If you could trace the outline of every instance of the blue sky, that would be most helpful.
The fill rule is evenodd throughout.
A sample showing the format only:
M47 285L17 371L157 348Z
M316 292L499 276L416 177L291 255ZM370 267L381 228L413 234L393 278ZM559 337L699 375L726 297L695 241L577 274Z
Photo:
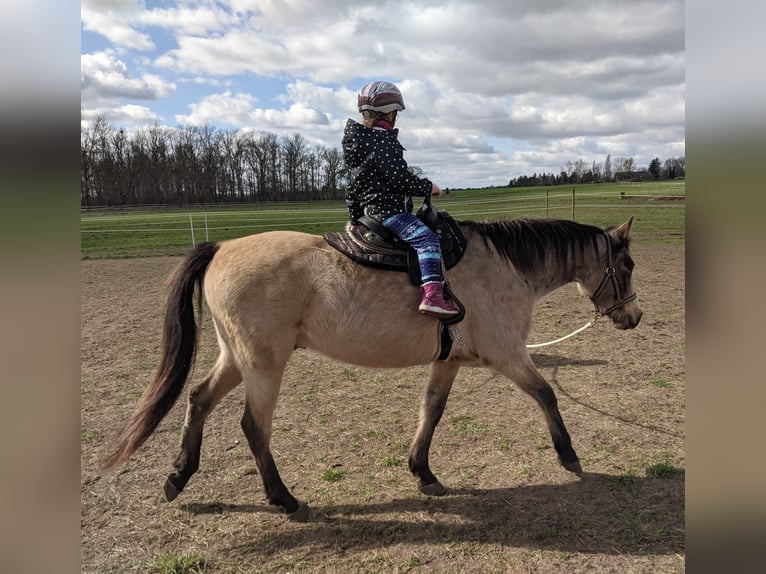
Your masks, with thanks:
M357 118L356 92L367 80L389 79L401 87L407 108L399 117L400 139L407 149L407 159L443 187L468 187L506 184L510 178L525 174L561 171L568 162L602 163L608 154L613 158L631 157L643 168L653 159L685 156L685 78L684 3L677 0L642 0L622 4L597 0L514 0L444 1L238 0L201 1L83 0L81 6L81 119L86 129L98 115L104 115L115 128L131 131L147 124L198 125L302 135L310 143L337 148L347 117Z

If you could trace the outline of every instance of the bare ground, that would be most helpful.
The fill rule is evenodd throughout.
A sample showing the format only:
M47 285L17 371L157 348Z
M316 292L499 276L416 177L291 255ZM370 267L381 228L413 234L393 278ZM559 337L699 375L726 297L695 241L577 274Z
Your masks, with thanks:
M165 503L161 487L177 453L186 401L179 402L146 445L123 467L110 475L98 472L97 459L155 372L165 291L163 281L179 258L82 261L81 426L81 560L83 573L156 571L156 558L163 553L188 554L203 558L206 572L684 572L684 541L684 247L635 244L635 280L644 313L642 324L631 332L618 331L605 319L570 340L534 351L535 363L557 392L563 417L586 472L582 481L559 466L542 415L531 400L506 379L486 369L462 369L431 447L431 467L450 492L445 498L427 497L417 491L406 465L408 443L416 427L421 389L428 367L390 370L364 369L336 362L307 351L297 350L288 366L274 424L273 452L287 487L312 508L308 524L292 523L267 503L239 424L244 405L241 386L227 396L207 421L200 469L176 502ZM575 329L591 318L591 304L568 285L539 304L531 342L550 340ZM212 326L204 317L195 381L207 372L217 354Z

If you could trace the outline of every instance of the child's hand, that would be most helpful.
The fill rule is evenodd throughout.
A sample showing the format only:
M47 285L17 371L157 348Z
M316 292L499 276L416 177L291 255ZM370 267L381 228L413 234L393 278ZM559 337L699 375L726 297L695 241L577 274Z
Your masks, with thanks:
M431 193L432 197L437 198L441 196L442 196L442 191L440 187L434 183L432 181L432 188Z

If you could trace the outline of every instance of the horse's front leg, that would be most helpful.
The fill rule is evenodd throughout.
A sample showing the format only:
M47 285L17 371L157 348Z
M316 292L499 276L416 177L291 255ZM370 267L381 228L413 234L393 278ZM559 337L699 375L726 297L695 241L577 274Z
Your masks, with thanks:
M566 469L579 475L582 473L581 464L571 444L571 440L557 406L557 399L553 390L537 369L527 353L504 365L495 365L496 370L500 371L516 383L520 388L537 402L543 411L560 463Z
M460 365L455 363L437 361L432 363L429 378L421 406L419 425L410 449L409 460L409 469L416 478L419 490L428 495L441 496L447 493L447 489L441 484L431 471L429 464L429 451L435 428L442 416L452 386Z

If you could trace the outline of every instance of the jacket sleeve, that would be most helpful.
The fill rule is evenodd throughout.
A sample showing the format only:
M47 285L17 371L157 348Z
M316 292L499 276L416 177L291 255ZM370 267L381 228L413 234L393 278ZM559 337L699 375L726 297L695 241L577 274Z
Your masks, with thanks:
M375 154L376 166L379 173L383 174L390 190L400 193L404 196L426 196L431 190L432 184L429 179L419 177L409 171L407 163L403 155L404 149L396 139L387 139L381 147L380 152Z

